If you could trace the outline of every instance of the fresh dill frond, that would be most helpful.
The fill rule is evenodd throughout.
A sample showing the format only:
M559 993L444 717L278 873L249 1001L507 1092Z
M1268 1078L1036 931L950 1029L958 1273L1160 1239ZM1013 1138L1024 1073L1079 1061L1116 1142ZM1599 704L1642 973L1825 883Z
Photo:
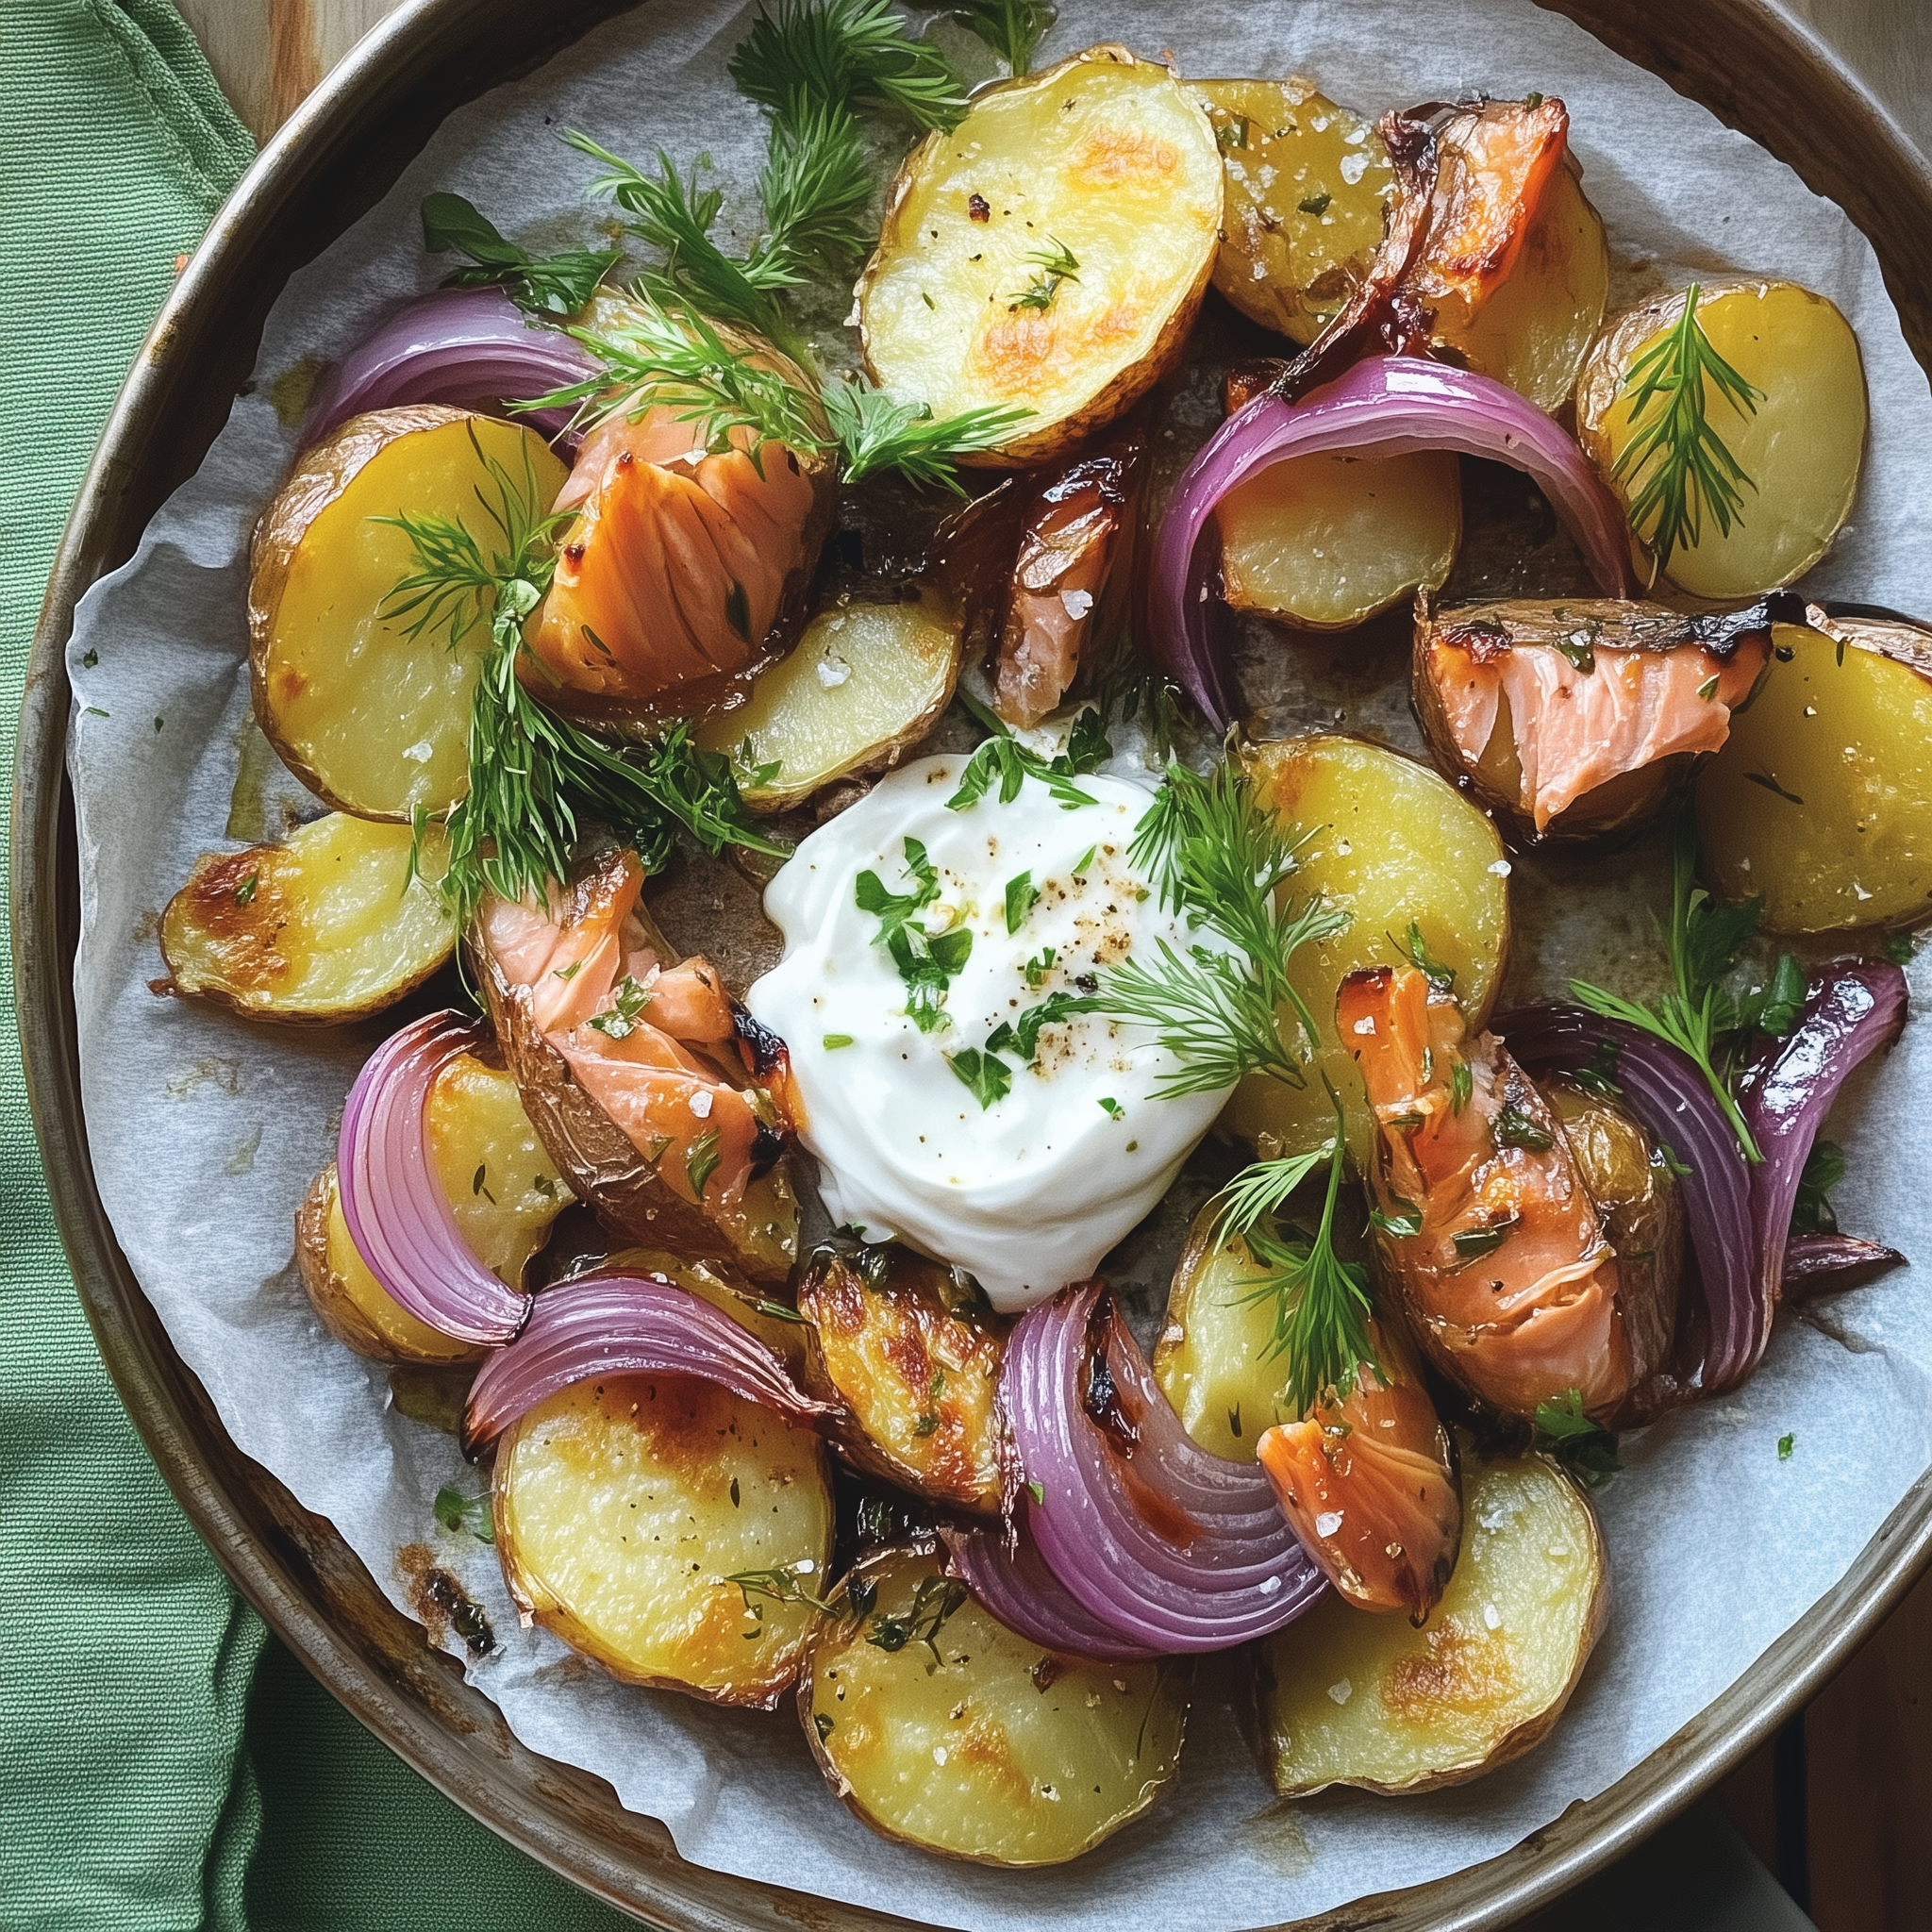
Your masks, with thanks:
M842 452L844 480L853 484L883 472L895 470L910 481L945 488L962 498L967 494L955 474L954 463L960 456L996 447L1033 413L1025 408L980 408L936 420L929 406L896 403L888 393L858 381L832 381L824 391L824 409Z
M1757 925L1762 902L1758 898L1722 906L1695 882L1696 839L1694 816L1688 810L1679 816L1674 833L1673 906L1667 941L1675 989L1646 1007L1578 979L1569 982L1573 997L1593 1013L1630 1024L1678 1048L1694 1061L1736 1134L1746 1160L1754 1164L1763 1159L1715 1056L1718 1036L1736 1027L1741 1017L1736 1003L1718 984Z
M951 128L964 114L966 102L958 81L936 48L909 38L904 21L882 0L779 0L774 12L761 9L749 34L731 58L728 70L741 93L776 110L799 93L815 103L875 105L897 110L922 128Z
M520 477L483 450L473 425L468 432L490 486L476 494L490 530L482 539L454 519L401 516L375 520L402 530L412 544L414 568L394 586L381 609L411 637L441 632L452 651L474 644L480 656L468 737L469 791L447 819L448 864L442 890L462 923L474 913L486 889L513 900L568 877L571 851L586 820L599 821L632 842L648 871L661 869L679 824L713 854L734 844L776 857L788 856L750 822L725 757L697 748L681 720L655 745L619 750L538 704L517 674L527 649L523 627L553 582L556 565L555 537L568 517L549 512L526 445Z
M751 431L750 458L762 475L762 446L771 441L806 454L826 446L812 395L784 374L751 358L741 347L727 342L705 316L690 307L675 312L643 297L621 317L599 328L573 328L568 331L604 364L600 375L557 390L523 407L531 408L578 405L587 427L620 414L637 418L656 405L672 408L677 420L693 424L693 442L715 454L730 447L734 430Z
M1371 1308L1365 1270L1335 1254L1333 1234L1344 1153L1338 1107L1338 1133L1326 1147L1301 1160L1261 1163L1265 1172L1243 1189L1256 1169L1239 1177L1227 1192L1240 1195L1240 1213L1224 1215L1217 1229L1218 1246L1241 1240L1265 1274L1242 1299L1243 1305L1273 1303L1274 1328L1262 1358L1285 1360L1289 1375L1281 1400L1295 1416L1306 1417L1323 1403L1345 1401L1363 1368L1381 1373L1369 1330ZM1279 1227L1274 1217L1294 1188L1325 1158L1329 1172L1323 1213L1313 1239Z
M1005 62L1013 77L1027 75L1039 45L1057 20L1057 10L1043 0L965 0L951 10Z
M748 266L747 275L761 287L797 286L815 269L837 273L865 252L873 238L865 214L873 181L858 125L849 108L838 102L814 102L800 93L791 98L774 117L758 189L767 229Z
M1028 288L1008 297L1011 308L1044 311L1051 307L1060 283L1067 280L1077 282L1079 263L1064 243L1055 237L1049 236L1047 248L1031 252L1024 258L1026 263L1039 268L1042 272Z
M1278 1215L1291 1196L1333 1153L1333 1144L1325 1144L1309 1154L1254 1162L1236 1175L1220 1192L1221 1208L1214 1224L1213 1246L1223 1249L1245 1238L1262 1220Z
M459 252L473 263L446 276L441 286L462 288L501 285L513 302L531 314L546 317L568 317L583 308L606 275L621 260L621 250L564 251L540 258L507 239L465 197L440 192L425 197L420 211L425 250L431 253Z
M662 150L658 153L658 174L655 178L578 131L567 130L562 137L568 144L607 166L588 186L589 194L608 199L631 217L626 229L664 257L660 268L646 273L641 285L660 299L687 305L715 319L774 334L783 329L774 291L789 283L761 275L757 265L730 258L710 236L724 200L721 190L698 186L709 157L699 156L686 180Z
M1753 415L1764 395L1716 352L1697 319L1700 287L1690 284L1681 319L1629 366L1621 388L1630 398L1632 439L1613 464L1613 476L1633 486L1628 514L1633 530L1648 544L1659 572L1667 571L1674 552L1700 544L1707 512L1724 536L1741 520L1741 490L1757 487L1736 460L1707 414L1707 385L1731 405L1740 421Z

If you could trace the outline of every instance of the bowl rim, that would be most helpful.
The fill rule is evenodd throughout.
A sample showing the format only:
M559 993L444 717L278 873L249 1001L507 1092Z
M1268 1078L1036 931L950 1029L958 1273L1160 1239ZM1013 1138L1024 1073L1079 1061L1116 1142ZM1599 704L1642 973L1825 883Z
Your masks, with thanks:
M199 462L253 360L266 309L291 274L377 199L450 108L541 62L616 12L627 0L407 0L334 67L251 165L176 281L114 405L62 538L29 656L11 807L11 936L26 1088L54 1208L87 1317L125 1407L191 1521L249 1602L338 1699L430 1783L516 1846L623 1911L678 1932L808 1924L869 1932L911 1922L707 1871L679 1859L662 1824L623 1810L603 1781L528 1752L456 1665L392 1608L335 1533L232 1447L205 1394L175 1355L117 1246L93 1181L80 1101L72 980L79 881L64 757L71 705L63 656L79 595L127 557L159 501ZM1629 1850L1751 1752L1824 1687L1932 1560L1932 1471L1916 1482L1831 1591L1720 1696L1624 1778L1498 1856L1425 1885L1367 1898L1274 1932L1377 1925L1392 1932L1480 1932L1513 1922ZM1762 0L1679 0L1662 20L1641 0L1539 0L1761 143L1847 212L1873 242L1914 354L1932 368L1932 168L1896 121L1814 31Z

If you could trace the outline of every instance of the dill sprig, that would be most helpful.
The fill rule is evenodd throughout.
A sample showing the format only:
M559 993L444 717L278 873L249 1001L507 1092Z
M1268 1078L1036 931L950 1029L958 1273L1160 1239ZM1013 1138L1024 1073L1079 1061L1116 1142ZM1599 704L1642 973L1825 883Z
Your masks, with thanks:
M1573 997L1593 1013L1628 1024L1680 1049L1694 1061L1736 1134L1746 1160L1755 1164L1763 1158L1731 1091L1728 1078L1716 1063L1717 1039L1750 1017L1719 984L1757 924L1762 903L1758 898L1720 906L1695 882L1696 839L1694 817L1688 809L1677 821L1674 836L1673 902L1667 942L1675 989L1646 1007L1578 979L1569 982Z
M566 317L582 308L606 275L621 260L621 251L563 251L541 258L507 240L464 196L439 192L424 198L420 211L425 251L432 253L455 252L467 256L472 265L446 275L442 287L465 288L501 285L516 305L537 317Z
M1632 528L1645 541L1662 573L1677 549L1699 545L1707 510L1723 536L1740 521L1741 489L1757 490L1707 418L1707 382L1730 403L1740 419L1752 415L1764 396L1714 349L1696 316L1701 289L1694 283L1688 288L1682 317L1659 341L1634 360L1621 385L1631 397L1630 422L1635 434L1613 465L1613 475L1636 486L1628 512Z
M886 392L858 382L833 381L824 391L824 410L841 448L844 480L854 484L885 471L895 470L913 482L944 488L962 498L967 494L954 472L958 457L995 447L1033 413L1025 408L979 408L935 420L929 405L897 403Z
M1344 1401L1363 1367L1381 1372L1367 1326L1371 1310L1365 1270L1334 1253L1333 1232L1344 1152L1338 1102L1336 1136L1311 1155L1253 1164L1224 1191L1224 1207L1215 1225L1215 1246L1225 1249L1240 1241L1265 1274L1242 1299L1243 1306L1273 1301L1275 1323L1263 1359L1285 1358L1289 1372L1283 1400L1296 1416L1307 1416L1324 1400ZM1323 1213L1312 1239L1297 1229L1282 1229L1276 1218L1291 1195L1324 1160L1329 1170Z
M1078 281L1078 260L1058 238L1048 236L1049 247L1031 252L1024 258L1025 263L1039 268L1042 273L1026 289L1008 297L1012 308L1043 311L1050 308L1061 282L1065 280Z
M1027 75L1039 45L1057 19L1057 10L1043 0L967 0L950 10L1003 60L1015 78Z
M780 858L787 852L757 830L744 810L726 758L697 748L681 720L655 745L619 750L540 705L522 683L517 665L528 653L523 626L553 582L556 536L568 516L547 512L527 446L521 478L484 452L471 425L472 445L491 482L476 497L493 538L452 518L408 516L376 519L405 532L414 550L414 568L391 591L382 610L412 638L441 631L452 652L464 647L486 625L468 737L469 792L447 817L448 868L442 887L460 920L467 923L487 889L513 901L568 877L571 852L586 821L599 821L630 841L649 872L662 868L679 824L713 854L734 844ZM418 815L419 844L427 816Z
M766 107L778 109L799 94L815 103L874 105L897 110L922 128L950 128L963 116L966 103L958 82L937 49L909 38L904 21L882 0L779 0L774 13L761 9L749 34L731 58L728 72L741 93Z
M674 311L641 296L628 313L600 328L573 328L567 331L603 362L602 375L553 391L522 407L531 408L579 405L587 427L619 414L636 418L660 403L694 427L694 441L714 454L728 448L733 431L745 428L753 434L749 456L761 475L763 444L774 441L805 454L824 447L825 438L809 392L785 375L752 359L741 345L729 344L705 316L690 307Z
M865 252L872 239L865 215L872 181L858 120L843 103L812 101L800 94L791 98L774 116L758 190L767 227L748 264L747 275L764 288L798 286L812 269L837 273Z

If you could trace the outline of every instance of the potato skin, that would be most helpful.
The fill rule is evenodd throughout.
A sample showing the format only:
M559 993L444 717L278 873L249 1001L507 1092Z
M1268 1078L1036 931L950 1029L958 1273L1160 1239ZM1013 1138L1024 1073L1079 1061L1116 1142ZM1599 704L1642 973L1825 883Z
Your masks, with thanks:
M1180 361L1212 272L1218 247L1215 230L1208 231L1197 274L1170 310L1153 344L1141 358L1120 370L1080 406L1050 421L1021 425L1004 445L959 458L962 466L1009 469L1029 467L1066 458L1144 394ZM890 259L908 245L908 202L955 131L930 133L908 157L888 192L879 242L855 289L864 369L875 382L886 382L878 357L877 329L867 304ZM1063 75L1087 65L1147 67L1124 46L1105 42L1089 48L1049 69L982 91L974 105L996 93L1049 88ZM1214 138L1205 111L1191 98L1186 103L1199 118L1203 140L1212 148ZM1216 150L1216 195L1218 211L1221 179Z
M887 1275L875 1284L862 1274L855 1257L822 1256L799 1288L798 1306L808 1324L803 1382L808 1393L841 1407L828 1431L841 1456L858 1471L875 1474L921 1497L984 1516L997 1515L1017 1470L996 1392L1008 1323L976 1307L956 1308L945 1269L908 1254L897 1253Z
M592 1207L607 1229L644 1248L667 1247L687 1258L730 1262L756 1283L783 1283L796 1256L797 1208L783 1159L746 1192L739 1237L702 1208L673 1191L622 1130L577 1084L564 1059L543 1038L534 1023L528 989L512 986L485 947L475 955L488 1011L532 1124L573 1192Z

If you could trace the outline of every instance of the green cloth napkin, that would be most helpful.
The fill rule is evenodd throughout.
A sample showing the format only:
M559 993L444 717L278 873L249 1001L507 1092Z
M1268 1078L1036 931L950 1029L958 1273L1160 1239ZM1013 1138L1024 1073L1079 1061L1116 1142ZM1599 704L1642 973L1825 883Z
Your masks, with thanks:
M267 1633L190 1527L123 1413L71 1286L29 1124L17 1044L11 955L0 949L0 1924L12 1932L236 1932L463 1924L475 1932L585 1931L628 1924L508 1847L442 1799L336 1706L277 1643L257 1674ZM10 774L29 639L64 521L121 381L175 272L256 151L167 0L0 0L0 730Z

